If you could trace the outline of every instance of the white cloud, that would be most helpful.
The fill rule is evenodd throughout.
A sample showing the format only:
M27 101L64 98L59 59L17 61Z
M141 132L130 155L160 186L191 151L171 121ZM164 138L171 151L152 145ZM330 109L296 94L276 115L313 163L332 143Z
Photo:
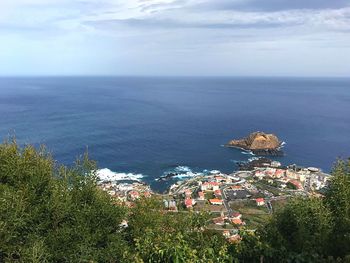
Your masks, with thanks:
M38 65L32 70L39 72L61 70L65 62L69 61L73 73L88 74L94 71L112 73L116 67L119 73L143 74L158 72L165 75L167 70L173 73L193 72L199 75L198 68L205 74L209 72L230 72L230 68L235 68L243 74L250 64L253 71L257 72L260 68L253 64L254 55L266 62L290 58L293 63L288 66L289 73L301 71L297 65L301 60L296 50L303 50L303 54L309 54L316 57L322 53L327 54L333 66L322 65L323 71L341 68L349 57L350 8L339 4L344 0L332 4L337 8L329 8L330 4L323 0L318 8L316 0L306 4L299 0L292 5L286 4L273 8L274 1L262 0L270 4L265 8L260 4L256 11L253 5L257 0L100 0L2 0L0 4L0 71L16 71L16 66L22 73L33 64ZM340 58L336 55L339 47L343 54ZM26 68L20 62L22 58L26 58ZM308 68L304 72L313 72L317 70ZM95 60L90 67L85 62ZM3 63L13 57L11 63ZM41 64L34 60L46 61ZM5 67L12 64L11 70ZM271 71L275 66L270 63ZM305 56L305 65L309 64ZM244 8L236 8L245 4ZM339 66L335 66L338 60ZM297 6L301 8L290 8Z

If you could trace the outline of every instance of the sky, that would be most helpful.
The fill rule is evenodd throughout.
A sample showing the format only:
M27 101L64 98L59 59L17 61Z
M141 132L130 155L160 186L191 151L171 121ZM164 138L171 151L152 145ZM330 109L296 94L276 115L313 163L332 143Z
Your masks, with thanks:
M335 76L346 77L350 76L350 0L0 0L0 76L87 75L91 76L102 75L195 76Z

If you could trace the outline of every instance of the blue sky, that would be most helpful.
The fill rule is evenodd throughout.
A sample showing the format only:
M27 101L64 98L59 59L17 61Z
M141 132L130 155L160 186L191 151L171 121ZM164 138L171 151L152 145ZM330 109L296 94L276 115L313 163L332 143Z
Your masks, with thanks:
M350 0L122 0L0 0L0 75L180 75L271 76L350 76Z

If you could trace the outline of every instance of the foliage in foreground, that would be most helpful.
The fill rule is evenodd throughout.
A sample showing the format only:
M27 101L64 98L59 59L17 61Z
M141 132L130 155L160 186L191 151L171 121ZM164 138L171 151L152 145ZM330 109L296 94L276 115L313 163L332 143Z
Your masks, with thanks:
M73 168L58 166L44 149L37 150L30 146L21 149L16 143L5 143L0 146L0 262L333 262L337 260L345 262L350 256L350 162L339 161L335 167L330 185L325 198L296 199L286 205L284 209L278 211L266 225L256 231L241 231L242 241L237 244L229 244L221 235L208 231L204 227L208 219L207 214L183 213L166 213L162 211L160 202L155 199L142 200L130 209L115 205L109 196L97 187L95 174L90 172L97 168L86 156L77 161ZM119 225L123 219L128 219L129 227L123 230Z

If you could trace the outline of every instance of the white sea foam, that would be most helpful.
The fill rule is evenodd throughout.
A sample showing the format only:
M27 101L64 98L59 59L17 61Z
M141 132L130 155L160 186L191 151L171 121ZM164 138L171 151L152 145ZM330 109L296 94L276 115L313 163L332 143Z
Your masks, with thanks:
M255 154L251 151L242 151L241 153L246 155L250 155L255 156Z
M178 166L171 170L166 172L162 177L155 179L156 181L161 179L162 178L167 177L165 176L172 173L176 175L174 175L171 177L180 180L197 176L204 175L204 173L196 172L192 171L192 170L190 167L186 166Z
M202 171L197 172L192 170L190 167L186 166L178 166L170 170L166 171L161 177L155 179L156 181L160 181L164 179L164 178L167 179L173 178L178 180L182 180L193 177L199 176L203 176L211 174L219 174L222 172L218 170L208 170L206 169Z
M100 181L120 181L124 180L141 181L141 180L144 176L141 174L128 173L118 172L114 172L107 168L103 168L105 169L101 169L97 170L97 175Z
M192 172L192 170L187 166L178 166L173 170L176 172Z
M175 176L173 177L180 179L181 179L193 177L201 175L202 173L193 172L191 168L187 166L178 166L173 170L177 173L179 173Z
M257 157L252 157L247 160L250 162L251 162L255 160L259 160L261 158Z
M180 179L188 178L202 175L202 173L192 172L187 172L183 174L179 174L173 177Z

